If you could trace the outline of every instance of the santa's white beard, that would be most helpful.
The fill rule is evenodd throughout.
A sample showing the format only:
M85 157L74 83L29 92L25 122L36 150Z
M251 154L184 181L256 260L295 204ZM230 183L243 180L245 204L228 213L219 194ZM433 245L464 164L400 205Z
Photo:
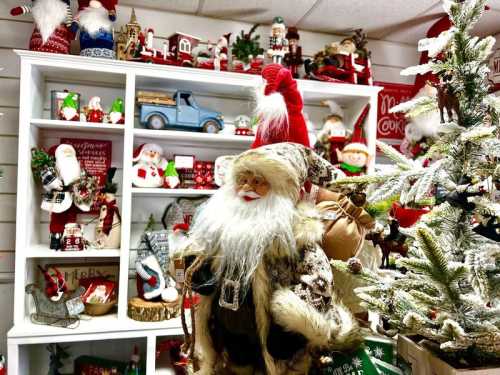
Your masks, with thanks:
M264 95L265 85L257 89L255 94L256 96L256 105L255 114L259 120L257 130L261 139L267 140L274 136L280 135L286 137L288 134L288 113L285 101L283 97L280 93L276 92L269 95Z
M296 207L290 199L276 195L271 191L265 197L248 202L237 196L234 186L226 184L209 199L195 219L194 225L191 231L191 240L208 250L208 254L217 258L218 264L214 277L217 281L224 277L240 283L241 289L245 292L250 286L254 274L264 255L272 249L273 256L282 257L287 256L292 257L296 256L296 244L293 229L296 216Z
M110 32L112 28L112 23L109 19L109 15L107 10L103 7L99 8L93 8L89 7L79 12L79 23L82 28L93 37L98 33L100 29Z
M67 186L76 181L80 178L81 171L79 162L76 157L68 156L60 156L56 158L56 166L60 176L62 179L65 186Z
M37 0L33 6L32 13L35 23L42 37L43 43L46 43L49 38L57 28L63 23L64 23L67 15L67 5L59 0Z

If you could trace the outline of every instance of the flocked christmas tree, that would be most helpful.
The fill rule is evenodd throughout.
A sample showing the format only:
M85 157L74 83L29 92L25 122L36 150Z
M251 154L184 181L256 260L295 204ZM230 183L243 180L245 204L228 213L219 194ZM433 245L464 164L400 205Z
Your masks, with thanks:
M395 110L413 115L438 108L443 112L441 123L437 123L440 137L427 153L428 164L409 160L391 147L379 142L378 147L396 163L397 169L393 172L377 175L345 178L337 183L349 185L367 184L368 210L379 219L388 223L390 204L397 202L404 207L416 208L424 206L433 208L413 226L400 230L407 236L408 256L397 260L397 269L376 273L354 267L355 260L348 263L333 261L332 266L340 271L354 273L366 282L366 286L358 288L356 292L368 309L377 311L391 327L400 332L420 335L451 356L463 358L500 358L500 204L499 199L500 177L500 149L498 115L500 111L500 99L489 94L487 59L495 42L493 37L479 38L471 35L471 30L484 11L486 0L472 0L458 1L444 0L444 8L453 23L452 28L436 38L420 40L419 51L427 50L432 60L427 64L409 68L401 74L417 74L431 71L439 78L437 98L425 97L399 105Z

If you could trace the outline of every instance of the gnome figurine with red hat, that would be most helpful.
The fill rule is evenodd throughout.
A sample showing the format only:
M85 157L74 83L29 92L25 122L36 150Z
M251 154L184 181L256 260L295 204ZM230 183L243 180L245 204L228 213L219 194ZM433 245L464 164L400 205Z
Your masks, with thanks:
M69 54L72 35L69 29L72 21L72 15L70 5L70 0L33 0L31 4L16 7L11 9L11 15L16 16L31 13L34 19L35 27L30 40L29 49L35 51L66 54Z
M369 111L369 104L363 110L355 125L352 137L349 143L341 151L337 150L337 157L340 163L339 168L348 176L358 176L365 173L371 158L369 150L366 144L366 140L363 135L363 129L362 125Z
M300 93L297 87L297 83L293 78L290 70L278 64L270 64L265 67L262 72L262 76L265 82L265 86L257 91L256 96L257 102L255 115L258 119L258 124L256 136L252 149L263 145L284 142L289 142L298 143L310 148L310 146L306 122L302 112L303 108L303 101Z
M82 56L105 58L114 59L115 57L113 33L113 23L116 19L116 12L115 8L117 4L118 0L79 0L79 11L72 25L72 29L75 33L79 28L80 32L80 47Z
M163 150L159 145L151 143L141 145L134 151L133 160L134 164L133 168L132 181L133 185L137 187L151 188L162 187L164 182L164 171L169 162L163 157Z

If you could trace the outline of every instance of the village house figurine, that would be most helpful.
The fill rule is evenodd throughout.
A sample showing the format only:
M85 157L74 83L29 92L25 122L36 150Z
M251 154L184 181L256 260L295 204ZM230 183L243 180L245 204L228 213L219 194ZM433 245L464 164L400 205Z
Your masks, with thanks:
M269 42L269 48L267 52L267 56L271 58L273 63L282 64L284 56L289 52L289 45L288 41L286 37L286 27L284 21L282 17L278 16L273 19L273 22Z
M141 27L137 20L134 7L132 11L130 19L128 23L120 28L120 30L117 35L116 42L116 58L119 60L123 60L128 61L136 58L137 49L140 44L139 39L141 32Z

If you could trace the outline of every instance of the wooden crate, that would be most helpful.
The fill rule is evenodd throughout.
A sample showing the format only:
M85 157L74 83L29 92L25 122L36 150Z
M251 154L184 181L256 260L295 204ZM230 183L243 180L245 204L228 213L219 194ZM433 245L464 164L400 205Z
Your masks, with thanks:
M399 335L397 347L398 349L398 355L411 364L412 368L412 375L500 375L500 368L482 368L460 369L456 369L451 366L434 355L428 350L414 342L410 336Z

